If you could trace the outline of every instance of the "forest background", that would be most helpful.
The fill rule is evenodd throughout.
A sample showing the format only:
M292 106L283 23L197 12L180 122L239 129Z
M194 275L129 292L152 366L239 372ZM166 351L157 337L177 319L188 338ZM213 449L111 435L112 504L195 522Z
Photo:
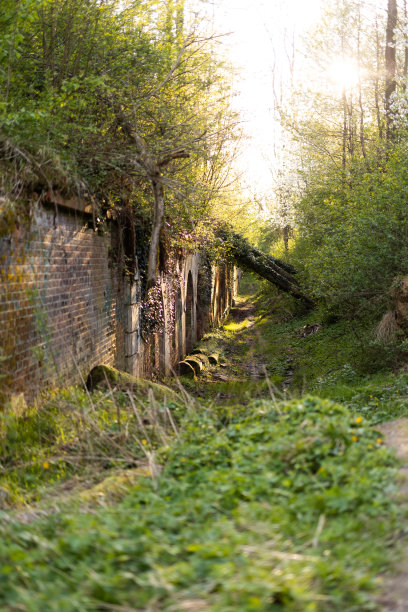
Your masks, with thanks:
M225 253L229 245L220 245L208 229L208 219L235 219L235 226L264 249L289 259L299 272L299 280L309 295L330 312L350 316L373 306L378 317L385 309L390 289L408 272L406 196L407 190L407 101L408 39L406 2L388 1L387 5L345 0L332 2L323 9L320 21L304 41L300 56L289 32L285 45L287 72L278 67L271 74L274 95L271 104L280 123L278 153L271 160L271 191L250 196L241 186L234 159L246 145L242 120L234 109L234 68L225 60L228 37L214 32L209 3L188 4L183 0L162 3L151 0L128 1L52 0L7 0L1 18L0 97L3 224L6 230L13 211L27 194L33 197L47 189L75 193L92 202L98 225L113 213L138 220L149 238L145 279L149 287L156 283L160 239L173 244L207 244Z

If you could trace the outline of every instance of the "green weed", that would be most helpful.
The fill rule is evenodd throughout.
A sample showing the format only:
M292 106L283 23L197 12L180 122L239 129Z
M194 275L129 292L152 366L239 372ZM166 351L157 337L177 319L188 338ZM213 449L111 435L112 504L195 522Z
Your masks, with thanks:
M375 574L385 566L384 548L397 529L399 518L394 502L396 462L376 432L342 406L312 397L280 404L257 399L248 409L226 414L205 408L187 413L178 440L161 452L162 474L157 482L142 477L127 497L113 507L96 506L91 514L72 509L17 530L11 525L3 525L0 546L1 573L0 605L6 609L36 611L136 609L174 611L194 609L216 612L289 611L361 611L374 609L371 593L376 587Z
M315 315L266 319L258 311L253 325L227 325L227 329L211 332L203 342L224 356L229 367L215 367L196 380L186 380L177 403L155 401L152 394L139 395L116 390L89 394L74 388L51 395L39 410L27 412L23 418L9 413L2 416L3 462L0 485L10 503L46 498L71 476L86 480L87 490L58 501L59 512L16 530L11 513L4 511L0 543L0 608L33 612L119 610L239 612L337 612L375 611L375 595L381 585L376 576L389 565L395 553L394 542L404 536L404 512L396 502L398 463L372 425L408 413L408 374L383 371L368 376L360 366L357 349L370 334L369 322L336 321L307 336L300 335L305 325L319 322ZM255 358L268 377L245 379L245 367ZM283 385L295 396L305 390L320 394L282 401Z

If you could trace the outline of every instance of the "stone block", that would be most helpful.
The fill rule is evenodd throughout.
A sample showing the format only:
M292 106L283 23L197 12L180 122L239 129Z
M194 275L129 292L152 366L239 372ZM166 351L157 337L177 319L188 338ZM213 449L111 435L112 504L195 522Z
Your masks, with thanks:
M140 312L138 304L133 304L126 307L126 316L125 318L126 322L126 332L131 333L139 329L139 320Z
M140 345L140 341L139 332L135 330L135 332L125 334L125 357L131 356L137 353Z
M126 305L134 305L139 303L140 301L139 293L139 288L137 283L133 283L131 284L127 283L125 289L125 301Z

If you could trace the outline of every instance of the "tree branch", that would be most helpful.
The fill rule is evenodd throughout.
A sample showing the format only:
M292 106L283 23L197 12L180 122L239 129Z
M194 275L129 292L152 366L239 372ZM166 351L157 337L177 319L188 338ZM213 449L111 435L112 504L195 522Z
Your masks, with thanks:
M183 158L185 159L190 157L190 153L184 150L178 150L180 151L175 151L172 153L168 155L157 163L158 167L162 168L166 166L172 161L176 159L180 159Z

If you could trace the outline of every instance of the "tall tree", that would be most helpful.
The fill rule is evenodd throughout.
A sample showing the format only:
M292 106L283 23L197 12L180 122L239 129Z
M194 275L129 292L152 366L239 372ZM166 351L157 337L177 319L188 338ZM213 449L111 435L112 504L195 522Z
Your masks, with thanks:
M385 70L386 74L385 87L385 102L386 124L386 132L387 140L392 139L393 129L392 104L392 97L396 89L396 38L397 16L397 4L396 0L388 0L387 11L386 41L385 58Z

